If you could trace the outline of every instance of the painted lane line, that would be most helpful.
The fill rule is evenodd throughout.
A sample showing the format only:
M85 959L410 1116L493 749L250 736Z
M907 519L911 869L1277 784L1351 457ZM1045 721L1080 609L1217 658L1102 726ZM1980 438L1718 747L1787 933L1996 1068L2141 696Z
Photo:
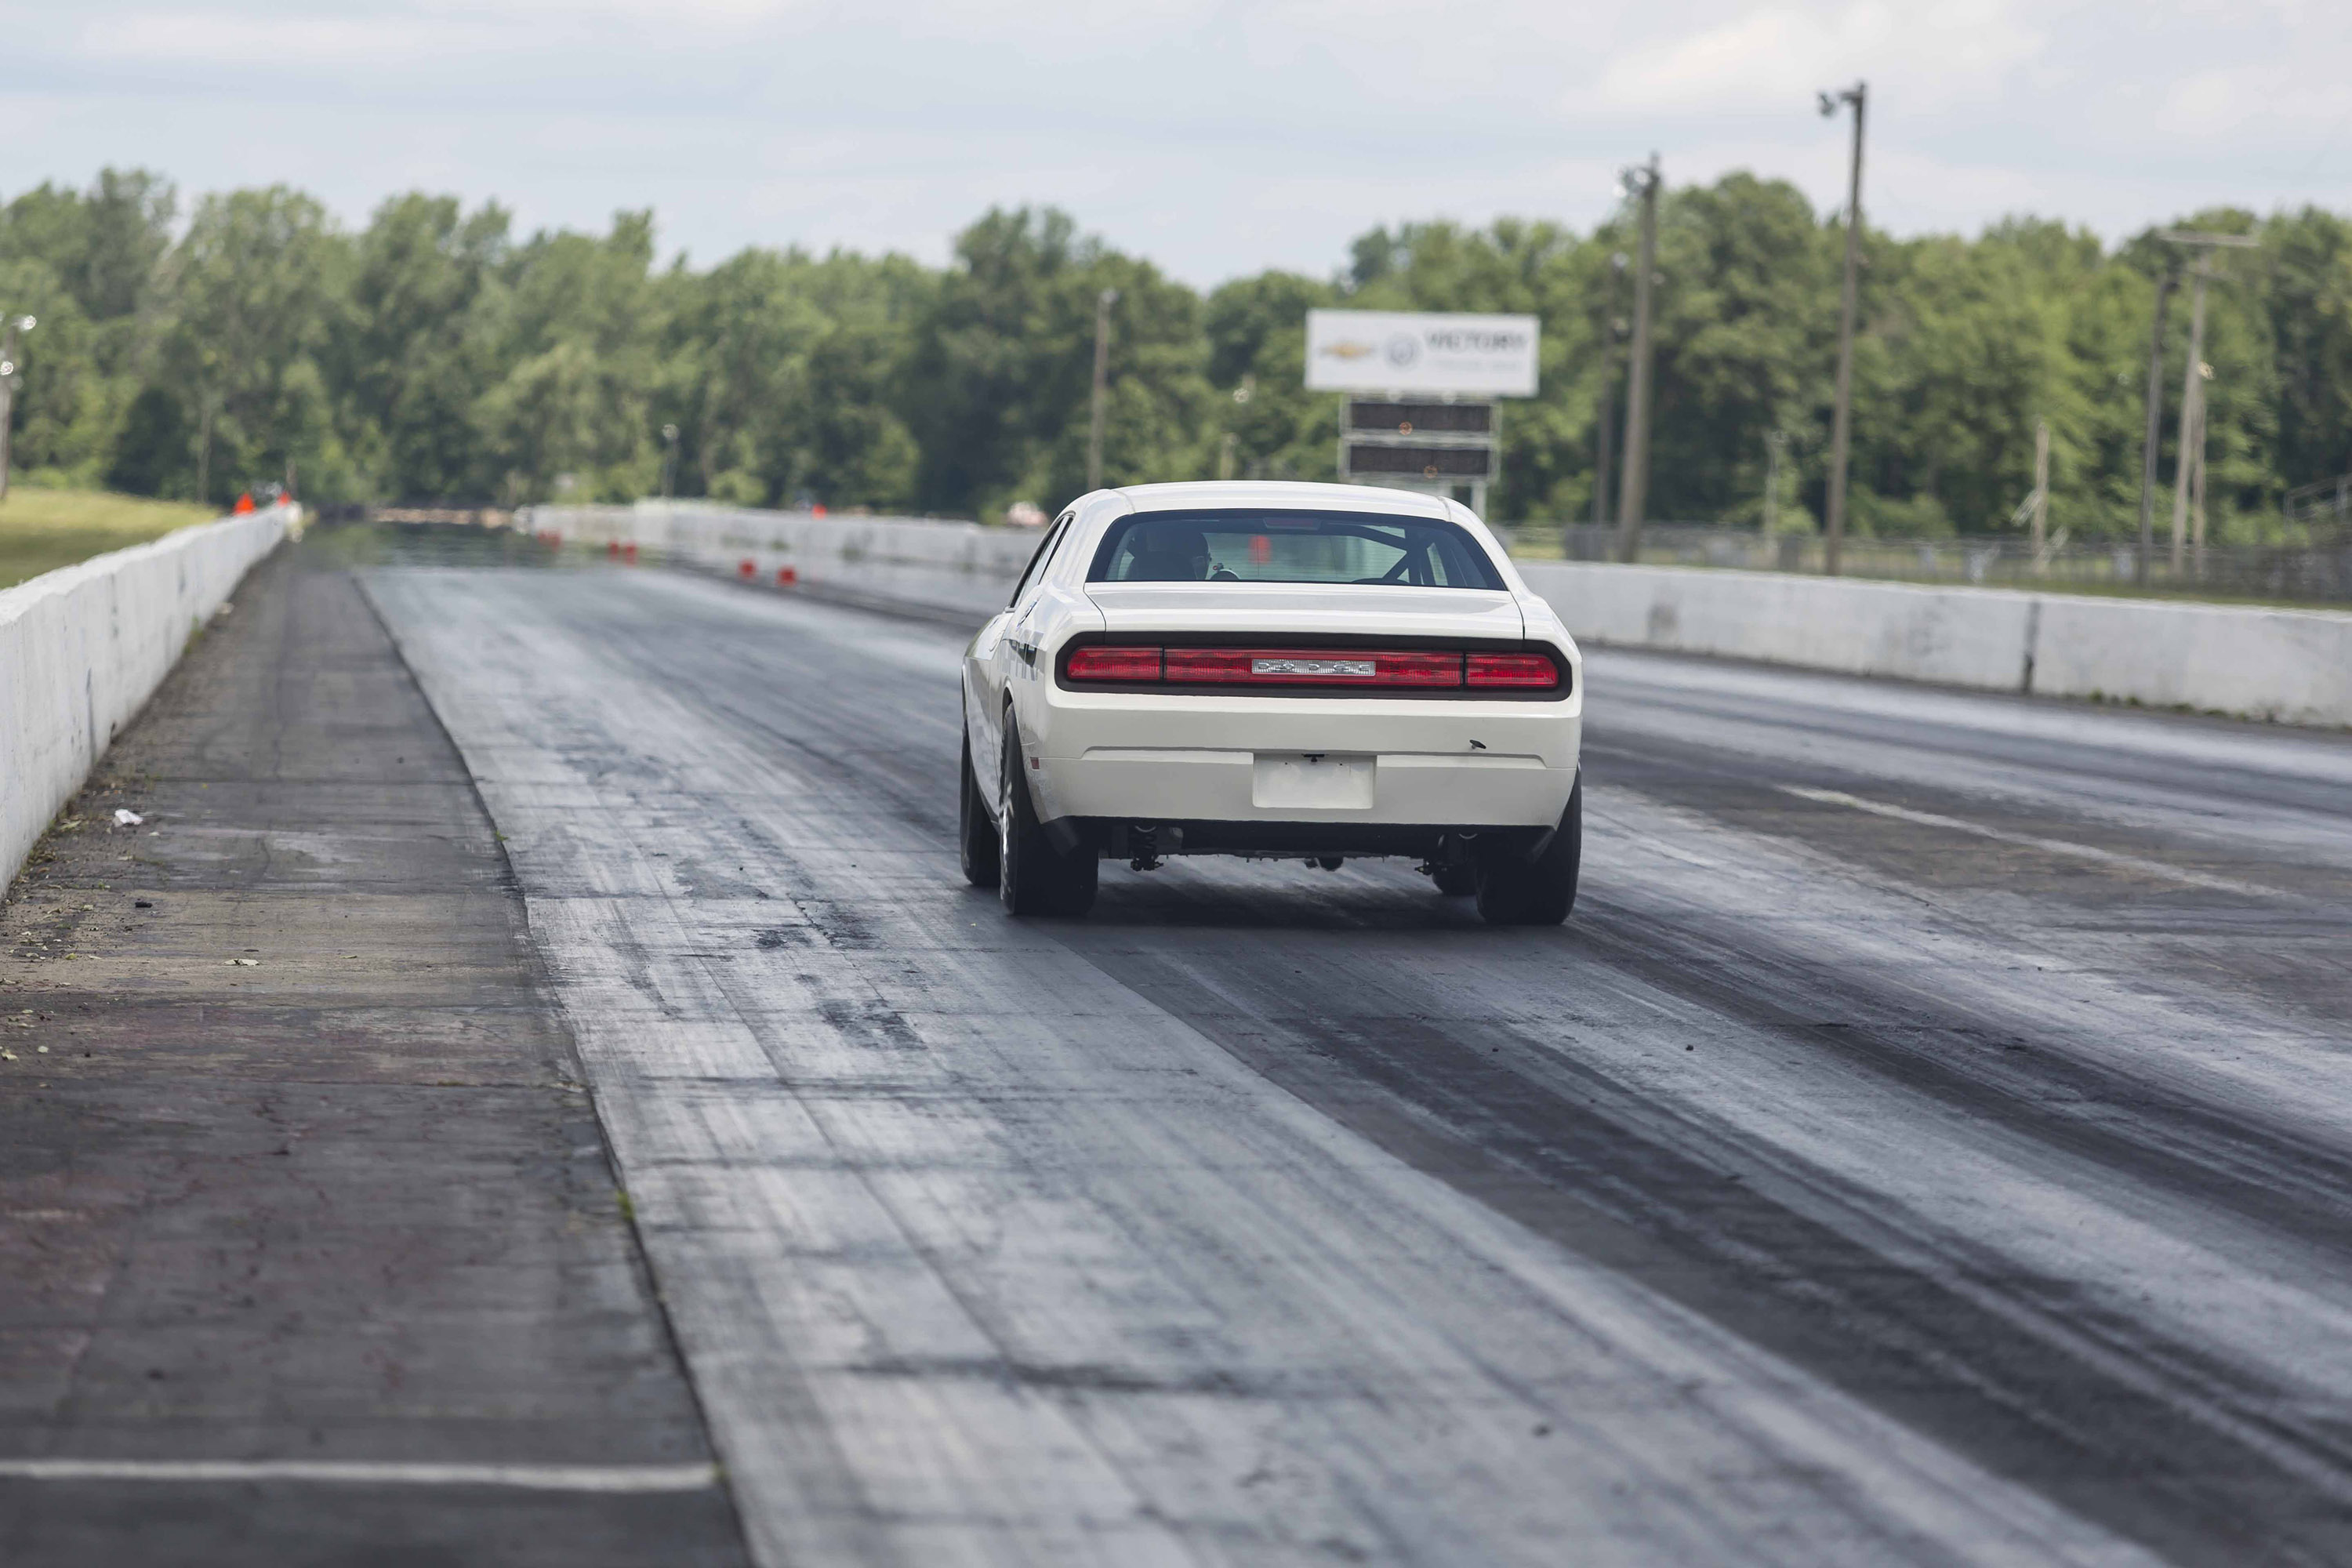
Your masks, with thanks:
M1776 786L1781 793L1821 804L1843 806L1897 820L1960 832L1996 841L2126 868L2194 887L2270 900L2281 896L2279 889L2219 877L2086 845L2009 831L1950 816L1917 811L1887 803L1868 800L1841 792L1784 784Z
M713 1464L600 1466L580 1465L520 1465L299 1460L249 1460L193 1461L51 1458L0 1459L0 1478L59 1481L121 1481L222 1483L287 1481L347 1485L459 1486L606 1494L687 1492L710 1489L719 1483L719 1468Z

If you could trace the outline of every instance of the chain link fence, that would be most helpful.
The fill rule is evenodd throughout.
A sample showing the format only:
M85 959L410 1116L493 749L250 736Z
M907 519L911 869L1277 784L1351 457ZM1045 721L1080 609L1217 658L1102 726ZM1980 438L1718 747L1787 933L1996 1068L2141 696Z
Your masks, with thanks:
M1842 549L1842 572L1848 576L1885 580L2103 592L2140 591L2137 543L2127 540L2074 542L2036 551L2025 538L1979 536L1922 541L1847 537ZM2313 518L2315 542L2297 546L2216 546L2187 551L2176 571L2168 542L2160 540L2149 566L2147 592L2275 602L2352 605L2352 528L2330 528L2325 516ZM1825 542L1819 534L1765 534L1755 529L1657 522L1643 526L1641 563L1819 574L1824 568ZM1579 523L1559 530L1530 523L1515 531L1533 553L1555 537L1567 560L1617 560L1617 528Z

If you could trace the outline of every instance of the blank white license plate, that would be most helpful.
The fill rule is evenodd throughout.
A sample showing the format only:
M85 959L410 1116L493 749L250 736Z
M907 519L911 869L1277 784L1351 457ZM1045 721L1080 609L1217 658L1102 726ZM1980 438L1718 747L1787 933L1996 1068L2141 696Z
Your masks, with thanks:
M1369 810L1374 804L1376 759L1368 755L1260 752L1254 758L1254 805L1260 809Z

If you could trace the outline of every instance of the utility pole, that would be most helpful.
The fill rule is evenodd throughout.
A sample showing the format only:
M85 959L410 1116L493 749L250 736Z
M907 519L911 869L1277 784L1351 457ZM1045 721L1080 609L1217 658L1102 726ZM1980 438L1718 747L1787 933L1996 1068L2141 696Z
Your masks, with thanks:
M1619 557L1627 563L1638 562L1646 502L1653 348L1652 336L1652 295L1655 274L1656 214L1662 178L1659 156L1654 152L1647 164L1624 171L1623 179L1629 190L1638 192L1641 203L1634 281L1634 312L1628 378L1627 417L1620 489Z
M2049 428L2046 419L2037 417L2036 432L2033 501L2032 515L2032 542L2036 570L2040 570L2046 546L2047 528L2050 445Z
M1613 436L1612 413L1615 347L1613 341L1603 340L1600 387L1596 416L1595 472L1591 510L1593 526L1601 527L1607 523Z
M1104 288L1098 295L1096 321L1087 470L1087 488L1090 491L1102 487L1102 448L1105 423L1108 345L1109 312L1118 295L1115 289Z
M2260 243L2252 237L2188 231L2165 231L2158 237L2171 245L2199 251L2193 276L2191 326L2176 459L2176 490L2170 555L2175 576L2182 572L2189 487L2191 426L2201 431L2203 400L2200 371L2207 285L2212 278L2212 251L2218 247L2252 248ZM2149 419L2143 468L2141 557L2137 576L2143 584L2148 580L2152 550L2153 495L2160 427L2159 377L2165 298L2175 279L2170 272L2158 296L2156 338L2151 349Z
M2205 397L2200 384L2192 442L2195 465L2193 486L2190 500L2193 529L2193 560L2196 575L2201 580L2205 569L2207 462L2206 458L2207 424Z
M212 431L218 401L216 395L208 389L200 393L199 469L197 478L198 503L209 505L209 465L212 447Z
M1825 574L1838 575L1846 510L1850 439L1853 345L1857 312L1859 247L1863 224L1861 193L1867 91L1866 82L1858 80L1852 89L1817 94L1820 111L1824 118L1834 116L1841 102L1853 106L1853 134L1839 345L1826 513Z
M1777 531L1780 465L1788 437L1785 431L1776 428L1766 433L1765 438L1768 447L1768 469L1763 505L1761 532L1768 541Z
M37 322L30 314L9 318L5 323L5 337L0 337L0 500L5 500L7 493L10 466L14 391L18 373L16 359L19 332L32 331Z
M2138 546L2135 568L2135 582L2143 587L2149 582L2153 550L2153 510L2163 410L2161 376L2163 347L2169 298L2178 285L2178 264L2169 266L2158 282L2154 311L2146 397L2147 401L2139 516Z
M2211 276L2212 251L2201 250L2191 274L2191 321L2184 383L2176 463L2176 489L2170 542L2170 565L2176 580L2184 570L2188 516L2193 467L2202 455L2199 445L2192 445L2192 437L2201 436L2203 394L2201 370L2208 284Z
M1600 392L1597 404L1595 471L1591 521L1596 528L1605 527L1609 520L1608 505L1614 437L1612 417L1614 371L1619 345L1628 328L1624 318L1618 313L1623 279L1632 259L1622 251L1612 254L1611 262L1612 285L1609 300L1609 313L1603 331ZM1563 556L1568 554L1564 531Z

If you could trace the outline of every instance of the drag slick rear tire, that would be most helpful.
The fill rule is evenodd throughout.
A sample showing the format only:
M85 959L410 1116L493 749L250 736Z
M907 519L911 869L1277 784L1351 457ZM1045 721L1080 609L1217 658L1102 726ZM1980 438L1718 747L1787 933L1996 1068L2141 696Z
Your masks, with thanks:
M1012 713L1008 710L1003 727L1002 810L998 847L1000 896L1007 911L1015 916L1048 915L1082 916L1090 910L1097 892L1098 860L1089 845L1081 844L1067 852L1057 847L1036 815L1028 786L1021 742Z
M999 885L1000 852L999 829L988 812L980 790L971 753L970 733L964 735L960 754L960 856L962 873L973 888L992 889Z
M1567 920L1575 901L1580 861L1581 819L1581 784L1580 776L1558 827L1540 854L1530 860L1516 853L1498 854L1478 864L1475 905L1483 920L1493 925L1557 925Z

